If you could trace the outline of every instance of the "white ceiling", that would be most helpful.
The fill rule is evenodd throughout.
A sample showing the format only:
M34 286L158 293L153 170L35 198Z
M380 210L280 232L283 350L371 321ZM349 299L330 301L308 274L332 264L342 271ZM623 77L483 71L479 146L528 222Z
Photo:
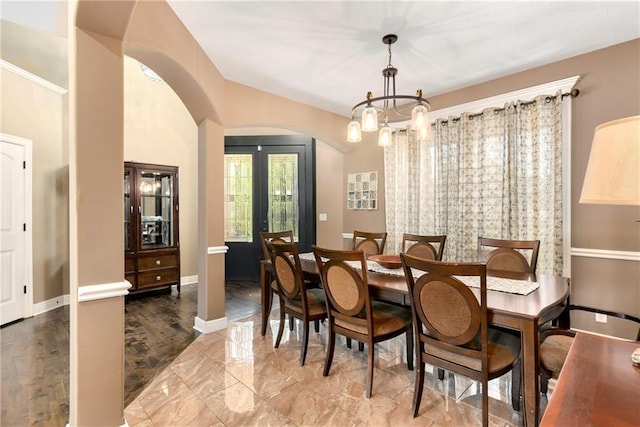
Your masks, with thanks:
M237 1L167 0L170 5L225 78L347 116L355 103L361 101L369 89L376 97L382 93L382 70L387 64L387 50L381 39L386 33L396 33L400 39L392 47L392 63L398 70L397 93L412 95L420 87L426 97L443 93L630 40L640 38L640 1L512 1L508 2L462 1L299 1L291 2L261 1L243 2ZM14 2L2 0L2 18L48 31L60 33L60 17L65 15L65 3L28 1Z

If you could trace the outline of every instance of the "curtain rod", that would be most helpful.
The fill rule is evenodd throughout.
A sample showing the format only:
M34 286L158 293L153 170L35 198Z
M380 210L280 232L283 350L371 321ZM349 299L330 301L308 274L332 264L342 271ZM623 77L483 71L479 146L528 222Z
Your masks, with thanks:
M561 98L565 98L565 97L569 96L573 98L577 97L580 93L579 89L575 88L570 91L571 92L566 92L561 94ZM468 119L472 119L481 116L485 113L481 112L480 113L470 114ZM544 98L546 102L549 102L557 97L555 95L551 95ZM525 106L535 104L536 102L535 100L527 102L523 102L519 104ZM493 111L496 112L504 111L506 108L494 108ZM448 118L447 120L440 120L443 125L449 122ZM458 118L453 118L452 121L455 122L460 120L459 116Z

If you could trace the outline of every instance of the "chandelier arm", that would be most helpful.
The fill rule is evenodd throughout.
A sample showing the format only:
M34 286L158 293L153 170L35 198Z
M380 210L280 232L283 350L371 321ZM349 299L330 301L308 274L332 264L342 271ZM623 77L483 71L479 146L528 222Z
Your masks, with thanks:
M368 104L381 111L385 110L372 104L380 101L389 100L408 99L417 101L418 103L422 103L426 105L431 110L431 106L427 99L418 96L412 95L389 95L385 96L375 97L362 101L352 107L352 115L355 115L357 109L362 106Z

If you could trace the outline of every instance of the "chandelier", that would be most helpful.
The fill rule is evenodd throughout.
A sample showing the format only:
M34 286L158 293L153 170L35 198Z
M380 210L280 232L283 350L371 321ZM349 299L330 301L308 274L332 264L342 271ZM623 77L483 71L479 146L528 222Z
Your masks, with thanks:
M360 142L362 138L361 131L372 132L378 130L379 117L384 120L379 132L378 145L383 146L391 145L393 131L389 124L389 113L395 118L406 119L411 116L411 129L417 132L417 140L423 140L429 137L431 129L428 117L430 106L429 102L422 96L422 89L417 90L416 95L397 95L395 78L399 70L391 65L391 45L397 41L398 37L394 34L388 34L381 39L388 47L388 64L382 71L384 82L383 96L373 97L372 92L368 92L365 100L356 104L352 109L352 121L348 124L347 137L348 142ZM399 105L397 100L413 100L407 104ZM407 111L412 106L411 113ZM360 121L357 120L360 113Z

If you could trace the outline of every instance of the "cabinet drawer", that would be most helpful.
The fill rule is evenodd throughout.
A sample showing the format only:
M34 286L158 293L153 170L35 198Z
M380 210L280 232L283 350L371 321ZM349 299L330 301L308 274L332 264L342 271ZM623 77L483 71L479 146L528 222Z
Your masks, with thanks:
M161 269L165 268L176 267L178 264L178 256L174 254L175 255L163 255L143 257L138 258L138 271L141 272L145 270Z
M138 274L137 288L139 289L147 287L158 286L174 283L178 283L178 274L177 269L169 269L165 270L161 270L142 272Z
M135 273L136 265L136 260L132 258L126 258L125 261L125 274L131 273Z

